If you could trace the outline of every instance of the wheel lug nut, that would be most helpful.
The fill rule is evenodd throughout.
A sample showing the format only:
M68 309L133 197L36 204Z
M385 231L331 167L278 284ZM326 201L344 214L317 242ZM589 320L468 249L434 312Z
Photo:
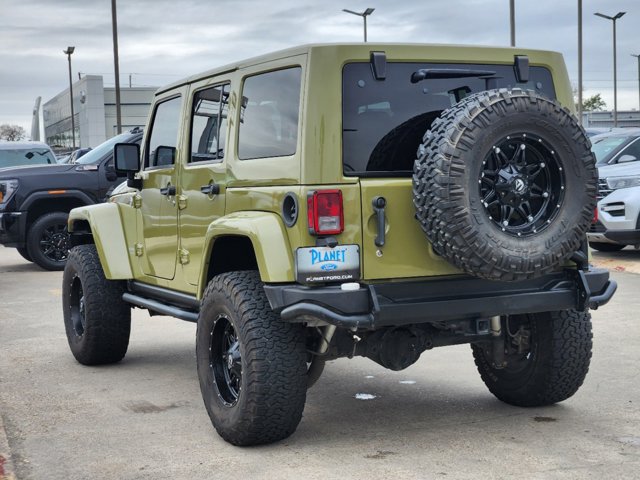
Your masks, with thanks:
M545 198L548 198L549 194L548 192L543 192L542 196Z

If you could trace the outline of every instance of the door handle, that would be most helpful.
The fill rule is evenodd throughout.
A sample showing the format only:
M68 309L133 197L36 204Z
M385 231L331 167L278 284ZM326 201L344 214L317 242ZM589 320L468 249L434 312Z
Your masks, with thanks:
M176 189L175 185L170 185L170 184L165 187L166 188L161 188L160 191L161 195L170 196L175 196L176 194Z
M379 196L373 198L372 205L377 218L377 235L375 239L375 245L379 247L384 246L385 242L385 213L386 199L383 197Z
M219 185L214 183L209 183L211 184L204 185L200 187L200 191L205 194L210 195L216 195L220 193L220 187Z

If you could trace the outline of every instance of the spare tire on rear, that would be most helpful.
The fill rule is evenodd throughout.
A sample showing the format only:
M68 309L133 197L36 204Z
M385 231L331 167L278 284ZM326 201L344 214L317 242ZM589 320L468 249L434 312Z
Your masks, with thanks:
M414 166L413 189L417 218L436 252L467 273L490 280L512 281L535 278L557 269L579 248L591 221L596 202L597 172L590 142L575 117L558 103L531 91L501 89L486 91L470 96L442 113L425 134Z

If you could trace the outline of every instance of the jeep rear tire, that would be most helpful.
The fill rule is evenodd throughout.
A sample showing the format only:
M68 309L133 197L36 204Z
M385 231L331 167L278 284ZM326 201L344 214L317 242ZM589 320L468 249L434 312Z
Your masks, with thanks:
M306 398L307 374L304 329L301 325L284 323L271 309L257 271L237 271L218 275L211 280L204 294L198 320L196 343L197 371L204 403L213 425L221 436L231 444L243 446L271 443L288 437L294 432L301 419Z
M106 280L95 245L82 245L72 248L63 275L62 293L64 322L66 334L71 351L78 362L84 365L98 365L118 362L125 356L129 343L131 319L131 306L122 300L122 296L126 289L123 281Z
M41 216L33 223L28 232L27 239L27 251L33 262L47 270L63 270L69 254L69 235L67 229L67 225L68 213L62 212L52 212Z
M414 166L413 191L417 217L435 251L466 273L490 280L514 281L539 277L557 269L578 249L592 220L597 188L597 172L589 141L574 116L555 102L530 91L500 89L483 92L470 96L441 114L425 135Z
M565 400L573 395L582 384L589 368L592 350L591 318L589 313L572 310L511 316L503 320L503 329L509 343L522 327L529 335L529 347L520 353L513 348L506 348L512 352L506 356L506 366L500 369L493 367L491 344L471 344L476 365L483 381L491 392L500 400L511 405L526 407L546 406Z

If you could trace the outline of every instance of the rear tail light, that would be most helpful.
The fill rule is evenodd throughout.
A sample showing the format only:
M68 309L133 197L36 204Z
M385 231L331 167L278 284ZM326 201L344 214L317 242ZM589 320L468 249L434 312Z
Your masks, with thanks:
M320 190L318 191L309 192L307 199L308 215L308 224L309 232L313 235L334 235L342 233L344 229L344 222L342 192L339 190Z
M592 223L594 224L598 222L598 210L597 205L594 209L593 217L592 219Z

